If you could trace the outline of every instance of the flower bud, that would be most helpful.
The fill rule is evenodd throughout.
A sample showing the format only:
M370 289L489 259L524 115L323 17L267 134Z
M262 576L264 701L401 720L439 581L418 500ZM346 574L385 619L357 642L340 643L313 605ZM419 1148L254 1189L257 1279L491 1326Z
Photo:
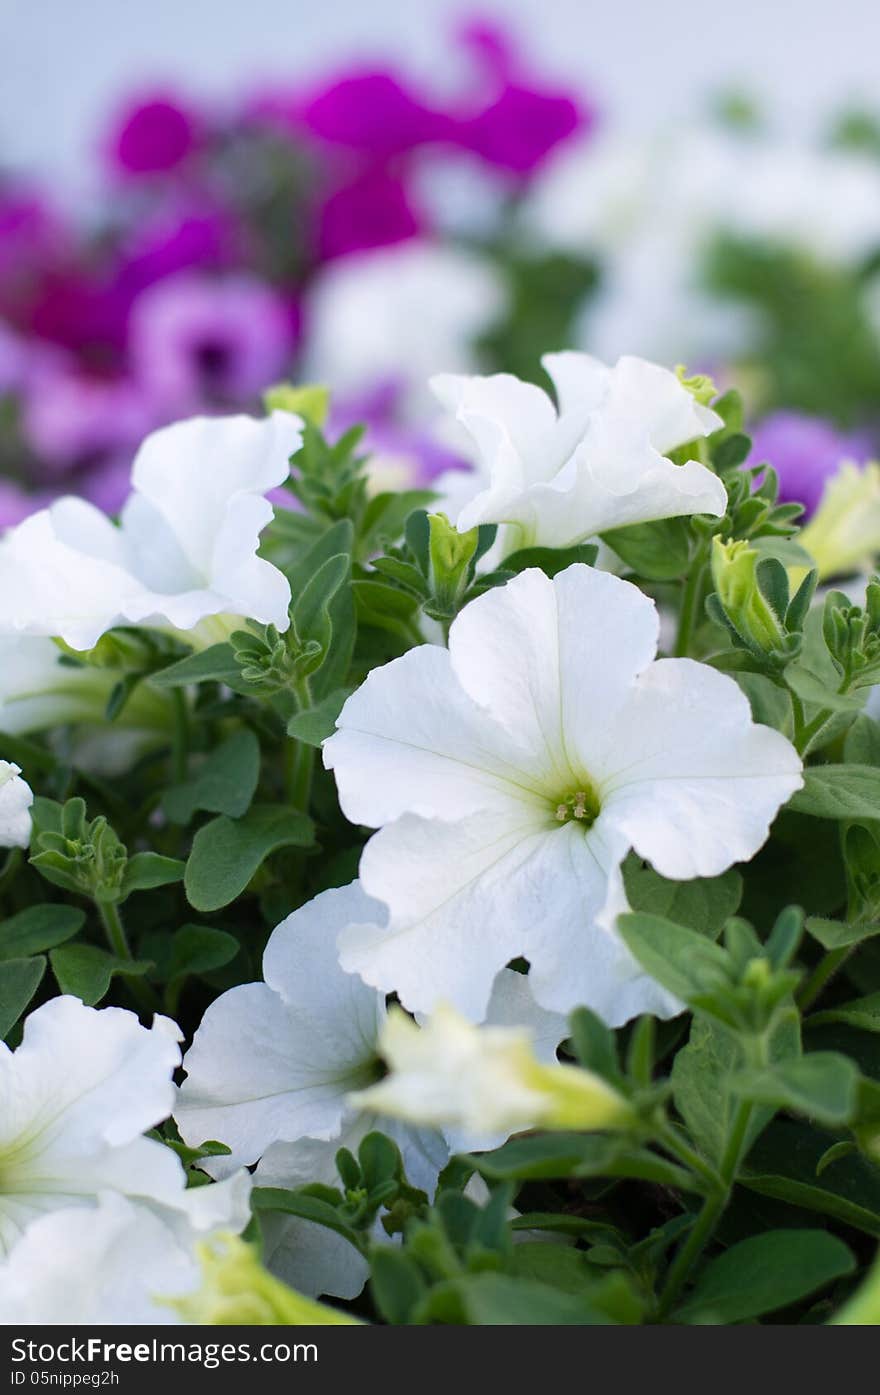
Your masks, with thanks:
M713 540L711 566L713 580L720 605L733 628L749 648L768 654L784 650L786 643L786 632L780 618L761 590L758 575L759 554L745 541L722 542L716 536Z
M272 1276L260 1263L253 1248L235 1235L222 1236L213 1244L204 1243L197 1248L202 1270L202 1285L196 1292L185 1297L167 1301L188 1323L202 1325L359 1325L358 1320L340 1311L305 1297Z
M325 386L317 384L308 384L297 386L285 383L272 386L263 393L264 406L268 412L279 410L299 416L311 425L320 428L324 426L328 416L330 397L329 389Z
M880 551L880 464L872 462L860 468L851 463L844 463L826 486L817 511L798 537L799 544L810 553L817 565L820 580L829 576L844 574L870 567Z
M421 1125L457 1127L474 1134L510 1133L532 1127L593 1130L625 1129L635 1121L633 1112L624 1097L593 1072L566 1064L544 1065L536 1058L527 1032L510 1028L474 1026L449 1007L441 1005L423 1028L397 1009L390 1012L380 1040L380 1049L389 1064L390 1074L377 1084L349 1098L354 1104Z

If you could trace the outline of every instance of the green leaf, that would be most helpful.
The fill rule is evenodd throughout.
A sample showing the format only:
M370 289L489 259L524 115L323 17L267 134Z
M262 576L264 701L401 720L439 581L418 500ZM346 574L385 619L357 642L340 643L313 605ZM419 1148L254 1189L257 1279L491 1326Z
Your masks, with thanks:
M351 691L346 688L338 688L312 707L294 714L287 723L287 735L310 746L319 747L331 735L335 729L337 719Z
M0 962L0 1041L5 1038L30 1003L45 973L46 959L41 955L36 957L10 959Z
M310 819L298 811L278 805L256 805L240 820L232 820L225 816L215 818L196 833L184 877L186 894L191 906L202 912L211 912L228 904L244 891L254 874L266 858L280 848L287 846L309 846L313 838L313 826Z
M691 534L688 520L676 518L656 522L633 525L607 532L602 535L603 541L637 574L650 580L671 580L684 575L690 565L691 545Z
M577 563L593 566L596 560L598 549L595 544L578 544L566 548L532 547L518 550L506 556L501 564L502 569L516 574L530 568L538 568L551 578L571 565Z
M582 1293L595 1282L597 1271L590 1265L585 1252L570 1245L541 1241L527 1241L514 1246L510 1257L505 1264L505 1269L511 1276L533 1280L547 1284L564 1292L575 1294Z
M310 1194L306 1189L287 1189L263 1187L255 1187L251 1194L251 1203L256 1212L267 1211L278 1212L314 1222L327 1228L342 1236L360 1252L361 1248L361 1238L357 1231L347 1223L334 1206L318 1197Z
M735 1038L713 1021L698 1017L693 1020L688 1044L677 1052L672 1068L671 1079L675 1104L700 1151L717 1164L724 1156L738 1107L730 1087L732 1077L743 1065L742 1053ZM800 1052L800 1036L798 1022L792 1014L778 1024L769 1043L769 1053L772 1060L781 1061L797 1057ZM772 1117L773 1109L755 1109L745 1137L747 1146L757 1137Z
M697 878L684 882L667 880L633 855L624 862L623 872L627 898L632 910L659 916L712 938L716 937L727 919L737 911L742 897L742 879L739 873L732 869L715 878Z
M249 729L243 728L232 733L214 749L191 778L166 790L161 804L167 816L174 823L187 824L198 809L237 818L244 814L251 803L259 778L260 752L257 736Z
M476 1170L486 1177L499 1180L533 1180L569 1177L631 1177L687 1190L691 1185L691 1177L681 1169L655 1154L630 1147L620 1138L594 1134L554 1133L513 1138L491 1153L471 1156Z
M152 674L149 679L150 686L168 688L192 685L208 681L216 681L234 688L239 680L239 669L234 656L234 651L229 643L223 642L188 656Z
M29 907L0 923L0 961L22 958L50 949L68 940L78 933L85 921L85 912L79 908L58 904L43 904Z
M146 890L182 881L186 864L181 860L163 856L153 852L139 852L128 858L122 879L120 901L135 891Z
M805 919L805 929L828 951L859 943L880 933L880 923L875 922L852 924L814 916Z
M834 1052L814 1052L805 1056L778 1063L764 1070L740 1072L731 1079L730 1088L743 1098L791 1110L828 1125L843 1125L855 1114L860 1074L850 1058Z
M837 1141L834 1136L804 1123L786 1119L776 1119L752 1147L738 1181L751 1191L813 1211L880 1238L880 1170L858 1154L835 1160L817 1178L817 1167L831 1144Z
M717 988L727 982L729 968L728 957L722 949L697 932L655 915L639 912L630 912L617 917L617 929L627 946L644 969L677 997L686 1001L702 995L707 988Z
M787 666L783 674L788 685L804 702L836 712L857 712L864 704L864 695L859 693L838 693L837 688L840 682L839 674L833 674L835 682L825 680L809 670L799 660Z
M394 1325L404 1325L408 1323L415 1308L427 1295L428 1287L417 1264L406 1254L400 1250L387 1245L373 1247L371 1254L370 1292L379 1314L388 1323Z
M589 1294L573 1295L539 1282L489 1272L464 1276L435 1287L415 1315L418 1322L440 1322L479 1326L492 1325L607 1325L610 1320L606 1310L591 1303Z
M804 770L804 787L793 796L786 807L791 810L816 817L831 819L880 819L880 770L860 765L821 765Z
M230 962L240 950L239 941L226 931L193 923L187 923L179 928L173 936L168 973L169 980L173 981L186 976L207 974Z
M746 1321L791 1305L810 1296L855 1269L855 1258L841 1240L823 1230L800 1230L785 1228L750 1237L733 1246L705 1267L687 1301L675 1315L677 1321L727 1324Z
M333 633L330 611L331 602L350 574L351 560L349 552L341 552L326 559L295 598L292 608L292 616L298 637L302 643L317 642L326 654L329 650Z
M880 992L876 992L812 1014L809 1019L810 1027L825 1023L840 1022L859 1029L874 1032L880 1032Z
M880 767L880 723L863 713L857 718L848 731L844 745L844 755L846 762L865 766Z
M753 720L758 723L790 735L792 726L792 711L791 700L787 692L763 674L745 671L733 673L734 679L749 701ZM744 651L732 651L740 654Z
M81 999L85 1005L92 1006L105 996L115 975L143 977L153 966L152 961L137 961L117 956L97 946L76 944L52 950L49 955L54 974L62 993L71 994Z

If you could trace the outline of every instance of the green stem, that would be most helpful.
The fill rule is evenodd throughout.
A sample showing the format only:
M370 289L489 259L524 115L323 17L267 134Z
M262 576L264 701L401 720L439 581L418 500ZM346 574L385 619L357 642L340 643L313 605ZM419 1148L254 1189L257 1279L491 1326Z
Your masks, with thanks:
M285 750L284 761L285 786L288 800L295 807L307 813L310 801L316 749L304 742L296 740L289 742ZM307 676L297 681L293 688L298 712L307 710L312 706L313 698Z
M695 554L684 587L676 643L674 652L676 657L686 657L689 652L693 632L697 618L703 587L705 561L707 553L705 546L701 546Z
M847 945L828 952L813 971L796 995L796 1002L803 1013L810 1008L833 976L854 951L857 945Z
M116 903L95 902L111 950L120 959L134 962L123 923ZM126 983L132 995L143 1010L151 1014L159 1010L161 1006L158 997L150 986L136 975L126 975Z
M753 1109L751 1102L742 1101L737 1109L720 1164L718 1184L707 1196L690 1232L671 1264L659 1299L658 1318L663 1319L675 1304L694 1265L711 1238L730 1198L745 1146ZM756 1066L764 1062L766 1051L763 1039L754 1040L751 1055Z
M709 1191L718 1190L722 1184L719 1174L682 1138L674 1127L667 1123L663 1123L656 1130L655 1137L663 1148L704 1181Z
M310 801L316 749L302 741L291 741L285 752L285 782L287 797L290 804L304 812L308 812Z
M183 783L187 777L189 736L187 703L183 688L173 688L170 693L173 716L172 739L172 766L174 783Z
M748 1101L742 1101L738 1107L720 1166L722 1182L728 1194L736 1176L746 1140L747 1132L753 1111L753 1104Z
M696 1261L708 1242L727 1203L729 1192L716 1192L706 1198L686 1240L679 1250L668 1272L658 1307L658 1319L665 1317L676 1301Z
M0 894L4 893L15 877L23 861L23 852L21 848L14 848L9 851L0 874Z

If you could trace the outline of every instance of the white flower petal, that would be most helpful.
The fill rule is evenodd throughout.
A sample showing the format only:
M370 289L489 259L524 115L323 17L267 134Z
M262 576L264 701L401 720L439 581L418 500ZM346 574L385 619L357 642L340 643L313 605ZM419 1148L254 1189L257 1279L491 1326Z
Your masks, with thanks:
M472 440L479 486L458 512L455 523L461 532L486 522L507 525L504 546L508 549L526 545L569 546L619 526L696 513L724 514L728 500L723 482L695 459L677 467L664 453L717 429L722 419L697 401L671 371L643 360L624 356L610 369L585 354L548 355L544 365L556 383L559 413L542 391L507 375L467 378L445 376L432 380L433 390Z
M0 848L27 847L30 841L32 827L30 810L33 802L33 793L25 781L20 778L20 768L12 763L0 759Z
M776 731L753 723L747 699L731 679L708 666L684 659L659 660L643 675L607 736L607 772L602 783L609 818L625 833L640 856L647 858L662 875L677 879L718 875L736 862L750 859L764 843L777 811L803 783L801 763L792 745Z
M179 1320L173 1309L155 1300L184 1294L199 1285L199 1267L192 1249L181 1246L159 1217L143 1206L135 1206L116 1194L108 1194L97 1208L58 1209L34 1222L0 1267L0 1311L6 1324L19 1325L176 1324Z
M351 822L377 826L407 809L445 817L464 816L475 809L504 808L513 794L521 795L522 769L528 760L528 751L511 731L506 731L484 713L453 679L450 653L436 645L422 645L372 672L341 710L336 733L323 744L324 766L335 771L342 810Z
M240 1164L255 1162L273 1142L309 1136L325 1140L338 1134L348 1092L364 1080L375 1062L378 1031L385 1012L383 999L339 966L335 949L337 930L351 919L379 910L356 885L323 893L288 917L272 934L263 960L268 983L241 985L223 994L207 1010L184 1062L187 1078L179 1093L175 1114L183 1138L193 1146L212 1138L229 1145L232 1155L206 1160L205 1169L221 1177Z
M466 607L451 626L449 641L452 668L462 687L484 708L483 727L499 721L528 748L521 767L532 770L549 798L573 790L580 772L569 748L572 733L605 724L617 709L636 675L649 666L656 652L659 622L655 605L636 588L611 575L574 564L552 581L535 568L522 573L502 588L488 592Z
M222 614L240 615L286 628L289 587L281 572L256 556L260 532L274 512L263 494L288 475L288 457L301 442L301 421L288 413L276 412L263 421L246 417L196 418L167 427L149 436L136 456L132 478L134 492L125 505L118 530L95 508L79 499L62 499L10 531L0 546L0 629L26 634L59 636L74 648L87 649L113 624L146 622L190 631L206 617Z

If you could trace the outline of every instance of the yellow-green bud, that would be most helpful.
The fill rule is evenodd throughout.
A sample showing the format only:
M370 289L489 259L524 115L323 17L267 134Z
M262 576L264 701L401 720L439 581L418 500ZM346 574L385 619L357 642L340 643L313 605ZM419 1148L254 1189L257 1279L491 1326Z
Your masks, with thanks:
M712 576L718 599L729 620L743 640L765 653L770 653L784 647L785 633L778 617L760 590L756 574L760 556L747 542L737 540L724 543L717 536L713 539L711 565Z
M330 391L326 386L315 384L295 385L283 383L272 386L263 393L263 401L267 411L279 410L298 415L314 427L322 428L327 419L330 400Z
M682 386L702 405L708 406L718 395L718 390L712 378L708 375L698 374L687 376L686 365L680 364L675 367L675 372Z
M340 1311L301 1295L270 1274L260 1263L253 1248L236 1236L229 1235L197 1247L202 1270L202 1285L193 1295L167 1301L188 1323L202 1325L360 1325L358 1320Z

